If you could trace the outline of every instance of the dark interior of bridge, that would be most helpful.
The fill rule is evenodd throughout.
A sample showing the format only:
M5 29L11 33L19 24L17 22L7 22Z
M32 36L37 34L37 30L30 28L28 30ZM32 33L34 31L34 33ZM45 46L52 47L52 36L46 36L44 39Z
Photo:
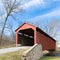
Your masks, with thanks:
M20 30L18 34L18 44L21 44L23 46L33 46L34 44L34 33L33 29L27 29L23 30Z

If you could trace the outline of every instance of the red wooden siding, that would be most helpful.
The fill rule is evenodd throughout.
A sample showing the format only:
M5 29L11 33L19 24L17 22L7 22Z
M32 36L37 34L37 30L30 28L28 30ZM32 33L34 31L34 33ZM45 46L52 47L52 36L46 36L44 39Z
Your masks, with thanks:
M15 31L18 32L21 30L32 28L34 30L36 30L36 27L29 24L24 23L21 27L20 25L20 28L19 28Z
M50 38L43 34L38 31L36 33L37 38L36 36L37 43L42 45L42 49L45 50L50 50L53 49L51 50L55 49L55 43L56 45L55 41L54 41Z

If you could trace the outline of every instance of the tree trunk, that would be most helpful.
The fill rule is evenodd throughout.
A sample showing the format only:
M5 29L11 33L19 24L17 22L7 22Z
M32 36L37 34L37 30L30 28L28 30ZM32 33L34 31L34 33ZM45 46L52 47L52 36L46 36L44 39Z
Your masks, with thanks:
M1 43L2 41L2 39L5 27L8 16L7 16L4 22L1 33L0 44L1 45L3 44Z

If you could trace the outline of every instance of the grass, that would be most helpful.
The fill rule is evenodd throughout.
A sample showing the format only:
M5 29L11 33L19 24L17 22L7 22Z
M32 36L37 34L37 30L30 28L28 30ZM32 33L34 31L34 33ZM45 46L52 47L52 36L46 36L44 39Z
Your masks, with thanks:
M4 39L3 38L1 42L0 40L0 49L4 48L15 47L16 45L16 44L15 40L9 41L11 40ZM0 39L1 41L1 37Z
M0 60L21 60L21 57L24 51L28 50L27 49L23 49L23 50L12 52L0 55Z
M54 56L46 56L39 59L40 60L60 60L60 57Z

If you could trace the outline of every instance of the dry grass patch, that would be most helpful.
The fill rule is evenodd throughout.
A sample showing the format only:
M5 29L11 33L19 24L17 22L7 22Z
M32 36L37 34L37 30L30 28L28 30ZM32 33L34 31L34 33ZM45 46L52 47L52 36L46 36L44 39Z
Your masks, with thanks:
M60 60L60 57L54 56L46 56L39 59L40 60Z
M21 57L25 50L26 52L27 49L29 48L18 51L8 53L0 55L0 60L21 60Z

